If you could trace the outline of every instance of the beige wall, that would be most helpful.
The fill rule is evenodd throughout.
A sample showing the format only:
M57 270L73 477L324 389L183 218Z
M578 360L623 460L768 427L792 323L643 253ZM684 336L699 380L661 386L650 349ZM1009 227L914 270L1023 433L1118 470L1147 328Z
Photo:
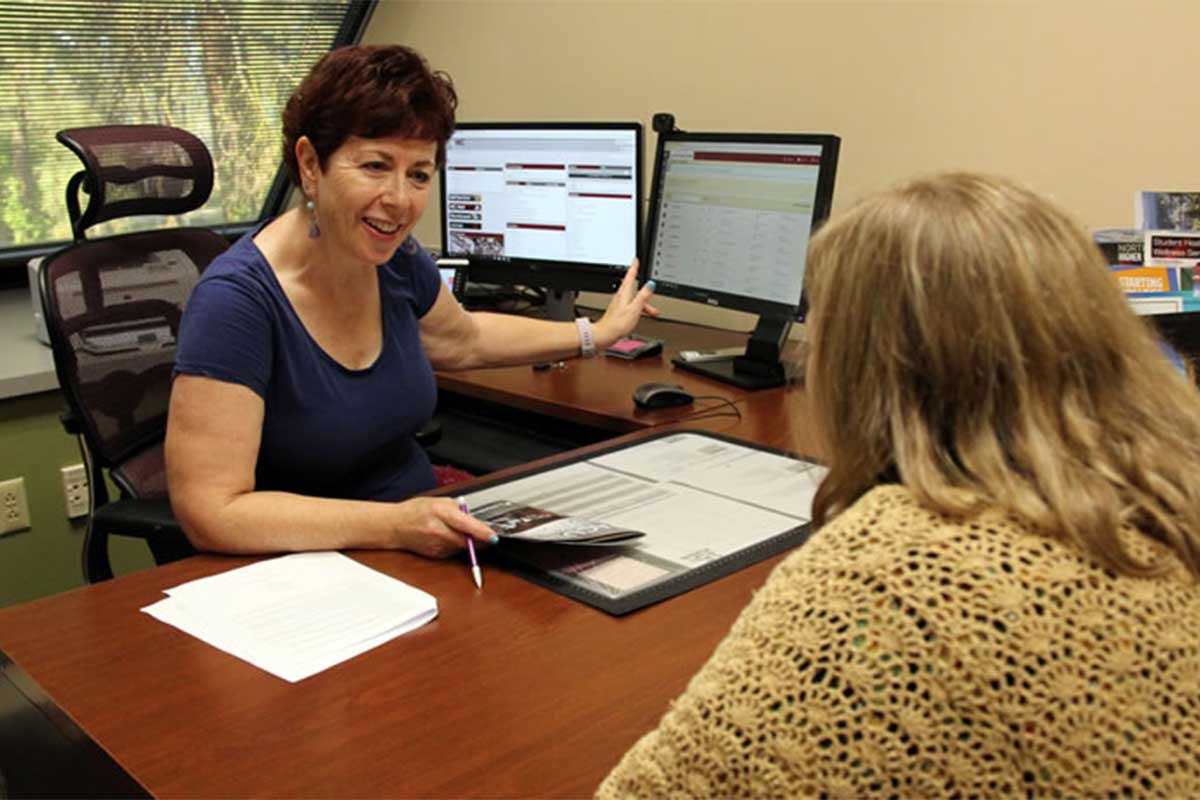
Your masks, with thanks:
M911 174L953 168L983 170L1014 176L1055 197L1090 227L1131 226L1135 190L1200 189L1200 103L1197 99L1196 35L1200 30L1200 2L899 2L728 2L579 0L417 2L381 0L367 32L366 42L406 42L453 76L459 91L461 120L636 119L648 126L654 111L671 111L685 130L832 132L843 138L834 209ZM439 241L437 210L432 208L417 235L433 245ZM647 171L651 167L653 133L647 137Z

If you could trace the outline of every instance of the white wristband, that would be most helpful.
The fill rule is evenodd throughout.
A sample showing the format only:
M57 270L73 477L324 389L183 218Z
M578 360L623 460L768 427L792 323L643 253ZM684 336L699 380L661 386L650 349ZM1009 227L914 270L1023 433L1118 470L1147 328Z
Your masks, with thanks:
M578 331L580 347L580 354L582 358L593 358L596 354L595 345L592 327L590 321L587 317L579 317L574 320Z

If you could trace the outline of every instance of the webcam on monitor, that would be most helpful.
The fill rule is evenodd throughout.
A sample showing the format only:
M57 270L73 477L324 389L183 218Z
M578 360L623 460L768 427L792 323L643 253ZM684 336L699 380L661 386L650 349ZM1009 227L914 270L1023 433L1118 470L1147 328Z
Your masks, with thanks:
M676 132L675 121L675 117L672 113L666 112L660 112L653 115L652 122L652 126L655 132L660 134L667 133Z

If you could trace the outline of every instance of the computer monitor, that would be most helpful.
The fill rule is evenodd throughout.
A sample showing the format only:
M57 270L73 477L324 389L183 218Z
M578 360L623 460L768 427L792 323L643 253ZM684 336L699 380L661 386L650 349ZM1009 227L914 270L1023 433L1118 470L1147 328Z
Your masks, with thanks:
M743 355L715 361L691 362L675 358L676 366L750 389L781 385L787 378L779 356L792 322L804 315L803 282L809 239L817 225L829 216L841 139L827 134L744 134L660 132L652 180L644 276L656 280L656 294L759 314L759 321Z
M460 123L448 141L440 177L443 256L468 259L471 282L520 285L548 290L547 315L556 319L572 319L576 291L612 292L641 246L642 172L642 127L638 122L510 123Z

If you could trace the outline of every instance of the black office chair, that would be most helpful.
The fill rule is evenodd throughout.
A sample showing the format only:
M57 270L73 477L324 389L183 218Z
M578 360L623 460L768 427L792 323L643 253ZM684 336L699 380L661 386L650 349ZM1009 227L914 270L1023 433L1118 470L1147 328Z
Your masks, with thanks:
M48 257L41 266L40 293L58 379L67 401L63 427L79 436L90 489L91 509L82 554L83 575L89 583L112 578L107 537L115 534L145 539L157 564L194 553L171 511L167 495L163 445L176 342L182 310L203 269L229 245L225 238L207 229L167 228L87 240L85 230L99 223L134 215L183 213L200 207L208 198L213 184L213 161L203 142L186 131L166 126L124 125L62 130L56 138L79 156L85 168L71 177L65 195L75 243ZM104 478L105 471L120 493L111 502ZM86 208L80 209L80 189L88 196Z

